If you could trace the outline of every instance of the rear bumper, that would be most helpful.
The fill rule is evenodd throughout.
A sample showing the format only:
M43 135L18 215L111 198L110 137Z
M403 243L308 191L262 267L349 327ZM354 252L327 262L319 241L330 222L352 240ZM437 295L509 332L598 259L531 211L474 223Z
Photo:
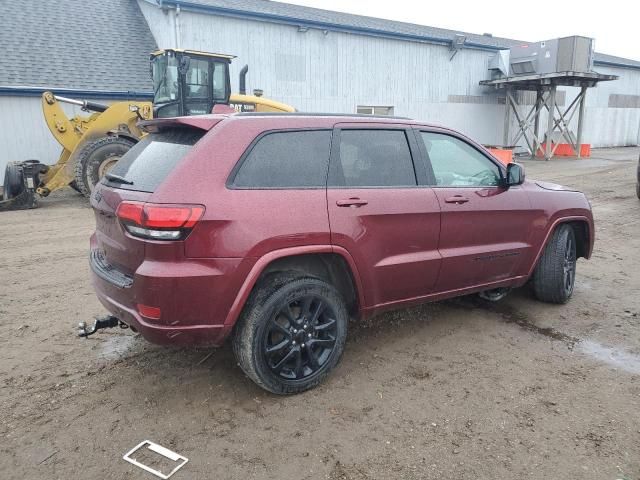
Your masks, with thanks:
M171 327L155 325L144 319L135 311L119 303L114 299L99 291L94 280L94 285L99 300L110 313L139 333L149 342L162 345L187 346L221 346L231 330L232 326L218 325L199 325Z
M146 339L152 343L168 345L220 346L233 328L233 324L225 324L228 313L239 291L241 282L252 264L248 259L183 259L176 261L144 260L133 274L126 274L111 266L102 255L92 238L90 258L91 280L98 299L111 314L137 331ZM138 304L160 309L160 319L147 318L139 313Z

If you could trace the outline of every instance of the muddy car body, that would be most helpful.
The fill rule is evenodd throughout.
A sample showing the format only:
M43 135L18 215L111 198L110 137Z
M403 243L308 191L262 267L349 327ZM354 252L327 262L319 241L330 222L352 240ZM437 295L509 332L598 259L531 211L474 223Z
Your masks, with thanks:
M525 180L521 166L505 167L480 145L452 130L404 119L325 115L276 115L238 114L171 119L149 122L149 138L134 148L96 189L91 199L97 226L91 241L92 280L99 299L110 313L156 344L219 345L231 334L240 366L254 381L274 393L292 393L316 386L338 360L344 345L347 317L365 317L389 309L474 293L504 291L532 282L539 299L563 304L572 295L577 257L589 258L594 244L594 226L590 205L584 194L547 183Z

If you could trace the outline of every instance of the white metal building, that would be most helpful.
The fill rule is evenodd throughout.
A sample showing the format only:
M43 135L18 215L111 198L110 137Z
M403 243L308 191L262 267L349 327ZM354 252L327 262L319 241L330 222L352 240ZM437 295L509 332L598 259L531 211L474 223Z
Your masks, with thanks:
M506 108L504 98L478 84L488 78L487 61L497 50L524 42L310 8L262 0L90 0L102 5L128 9L145 20L146 25L137 29L150 31L151 39L132 38L123 31L113 46L117 51L135 54L143 66L131 76L132 85L140 86L140 74L148 82L146 55L152 43L161 48L173 47L233 54L237 56L232 65L232 75L237 76L243 65L249 64L248 87L264 89L265 96L288 103L303 111L391 114L410 117L451 126L486 144L502 144ZM640 144L640 61L595 54L595 71L620 76L619 80L601 83L587 93L584 141L595 146L619 146ZM24 110L19 96L13 95L11 104L0 96L0 146L0 176L7 161L31 158L55 161L57 149L46 155L41 138L14 143L13 124L24 111L19 123L21 131L29 131L32 123L44 124L34 105ZM85 62L84 69L100 68L104 71L121 67L102 62ZM457 34L464 34L463 46L452 59L451 44ZM6 95L9 80L0 73L0 95ZM47 72L43 72L40 88L47 84ZM522 96L523 110L532 99ZM51 70L70 66L54 64ZM111 90L124 90L119 84ZM74 85L67 85L73 95ZM5 27L0 19L0 31ZM25 40L28 49L32 44Z
M456 128L485 144L501 144L503 136L505 108L504 98L479 86L479 81L488 78L487 61L496 50L524 42L441 29L261 0L137 0L159 46L227 52L238 56L231 68L236 74L244 64L249 64L249 85L264 90L266 95L294 106L300 110L354 113L378 107L378 111L440 123ZM599 54L595 55L595 68L598 72L620 76L618 81L601 83L587 94L585 140L595 146L636 145L640 140L640 62ZM451 43L459 32L465 35L463 48L452 58Z

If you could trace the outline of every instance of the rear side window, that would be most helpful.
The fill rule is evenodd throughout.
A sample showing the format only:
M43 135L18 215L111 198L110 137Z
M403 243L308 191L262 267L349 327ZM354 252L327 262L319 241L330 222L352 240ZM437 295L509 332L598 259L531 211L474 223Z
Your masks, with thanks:
M192 129L177 128L147 135L121 158L109 173L114 176L110 180L107 175L102 180L111 187L137 191L152 192L159 186L178 163L204 134L203 131ZM116 176L127 181L123 182L114 180Z
M273 188L324 187L326 183L331 137L331 131L327 130L320 131L290 131L269 133L258 139L242 162L233 181L233 186L239 188Z
M360 187L392 187L415 186L417 183L411 154L405 131L401 130L388 130L368 129L366 130L344 130L340 131L339 157L332 167L330 185L335 186Z

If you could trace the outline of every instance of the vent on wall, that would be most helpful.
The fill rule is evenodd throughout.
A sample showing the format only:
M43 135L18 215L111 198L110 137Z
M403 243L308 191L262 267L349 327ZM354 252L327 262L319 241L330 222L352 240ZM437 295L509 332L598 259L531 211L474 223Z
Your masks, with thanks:
M611 94L609 96L608 106L612 108L640 108L640 95Z
M357 105L356 110L357 114L369 115L384 116L394 116L394 106L367 106Z

